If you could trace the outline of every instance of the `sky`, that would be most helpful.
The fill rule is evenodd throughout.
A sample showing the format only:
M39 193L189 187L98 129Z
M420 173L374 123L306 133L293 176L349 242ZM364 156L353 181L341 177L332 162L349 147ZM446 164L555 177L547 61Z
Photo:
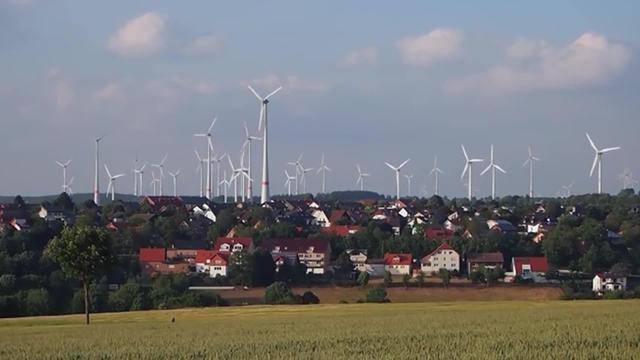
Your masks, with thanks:
M473 157L488 159L473 172L477 197L490 194L490 178L479 173L488 163L490 145L495 145L495 162L508 172L497 179L497 195L528 193L528 170L523 167L529 144L540 161L536 165L536 194L554 196L563 186L575 182L573 193L595 192L597 179L588 177L594 154L584 133L589 132L598 147L622 146L622 150L604 155L604 190L616 194L623 184L619 176L626 167L640 178L639 152L640 68L640 3L589 1L466 1L456 2L404 1L400 4L380 1L357 2L243 1L91 1L0 0L0 141L1 195L37 195L61 192L62 171L54 162L73 159L69 171L75 193L92 191L94 137L104 135L101 157L113 172L124 172L117 190L133 193L133 161L155 163L168 153L165 170L180 170L179 193L197 195L199 183L194 149L204 152L204 142L192 134L205 131L215 115L218 119L213 132L216 151L229 154L237 165L244 140L244 121L256 135L259 104L246 87L250 84L264 94L281 85L284 90L273 97L269 110L271 193L284 193L285 165L302 154L305 167L317 168L323 153L332 172L327 175L327 191L356 189L356 163L373 176L367 178L366 189L386 194L395 193L395 177L384 161L397 165L410 158L402 174L413 174L412 195L432 195L434 179L427 177L436 155L443 174L440 179L440 193L451 197L467 194L460 176L464 165L461 143ZM260 144L253 144L253 177L260 173ZM315 174L308 179L308 191L319 192L321 179ZM106 190L106 173L101 172L102 191ZM407 194L407 181L403 178L401 193ZM172 180L165 178L165 193Z

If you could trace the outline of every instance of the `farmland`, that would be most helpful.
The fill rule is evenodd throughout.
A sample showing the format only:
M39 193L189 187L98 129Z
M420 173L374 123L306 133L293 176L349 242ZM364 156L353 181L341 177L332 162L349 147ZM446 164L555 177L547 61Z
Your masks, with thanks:
M640 326L640 300L621 300L617 301L545 302L521 301L385 304L355 304L304 306L259 306L97 314L91 327L83 326L81 316L44 317L0 320L0 358L22 359L41 358L274 358L422 358L426 357L447 359L522 358L605 358L627 359L636 358L640 348L638 333Z

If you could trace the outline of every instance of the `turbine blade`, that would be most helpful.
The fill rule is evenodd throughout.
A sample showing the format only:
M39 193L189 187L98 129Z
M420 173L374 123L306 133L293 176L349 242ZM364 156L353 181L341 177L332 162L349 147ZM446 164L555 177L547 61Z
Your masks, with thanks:
M465 175L468 170L469 166L469 165L468 161L466 164L465 162L465 166L462 173L460 177L462 181L462 179L463 179Z
M406 164L410 162L411 159L408 159L404 161L398 168L398 170L402 169Z
M594 151L598 152L599 151L598 149L592 140L588 133L586 133L586 136L591 146L594 150Z
M590 175L588 176L592 177L596 167L596 165L598 161L598 156L596 153L596 157L595 155L594 160L590 171Z
M395 171L399 170L397 169L393 166L387 162L384 163L390 168Z
M500 165L495 165L494 163L495 168L504 174L506 174L506 171L499 166Z
M249 89L262 103L263 99L264 98L260 97L260 96L249 84L248 86Z
M104 167L109 178L111 178L112 177L108 168L106 164L104 164Z
M620 147L609 147L611 148L606 148L599 151L602 153L604 153L612 151L619 150L622 148Z
M465 145L461 145L461 147L465 158L468 162L469 158L468 155L464 146Z
M211 124L208 129L207 134L210 134L217 120L217 116L216 118L215 116Z
M279 92L282 88L282 86L279 87L275 90L266 96L264 99L265 100L269 99L269 98Z
M485 168L480 174L482 176L489 171L492 167L491 163L490 165Z

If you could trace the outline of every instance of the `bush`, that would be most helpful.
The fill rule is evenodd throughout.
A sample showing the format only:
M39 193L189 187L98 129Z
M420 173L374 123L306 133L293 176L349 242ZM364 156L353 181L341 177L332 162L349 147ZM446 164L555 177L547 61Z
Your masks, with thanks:
M312 292L310 291L306 291L302 296L302 303L305 304L319 304L320 302L319 298Z
M25 308L24 311L27 315L33 316L40 315L45 315L49 313L50 309L51 298L48 292L44 289L33 289L27 291L24 303Z
M615 290L617 291L608 291L603 294L603 298L606 299L610 300L617 299L623 299L625 294L624 291L620 290Z
M483 273L479 271L472 271L469 275L470 280L475 284L483 283L485 282L485 278Z
M363 287L367 285L370 279L370 275L368 272L364 271L365 272L360 272L357 278L357 283L358 285Z
M369 290L366 296L366 302L375 303L382 303L389 302L389 299L387 297L387 293L385 288L381 286L376 287L376 288Z
M296 303L295 299L293 294L287 285L283 282L275 282L266 288L264 299L266 304L291 304Z

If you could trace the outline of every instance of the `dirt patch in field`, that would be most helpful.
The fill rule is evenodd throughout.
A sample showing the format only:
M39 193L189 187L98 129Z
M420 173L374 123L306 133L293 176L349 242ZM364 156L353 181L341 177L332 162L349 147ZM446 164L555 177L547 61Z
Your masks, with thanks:
M391 287L387 289L389 299L393 302L400 303L462 301L525 300L534 300L539 301L560 299L561 291L558 287L542 285L531 285L499 284L491 287L469 284L452 284L446 289L439 284L428 283L423 288L413 287L406 289L401 286ZM293 293L301 294L309 290L316 294L322 303L329 304L344 301L353 303L365 298L367 292L372 286L366 288L352 287L321 286L323 287L293 287ZM224 299L234 304L256 304L261 303L265 292L265 288L253 288L246 290L238 289L218 292Z

